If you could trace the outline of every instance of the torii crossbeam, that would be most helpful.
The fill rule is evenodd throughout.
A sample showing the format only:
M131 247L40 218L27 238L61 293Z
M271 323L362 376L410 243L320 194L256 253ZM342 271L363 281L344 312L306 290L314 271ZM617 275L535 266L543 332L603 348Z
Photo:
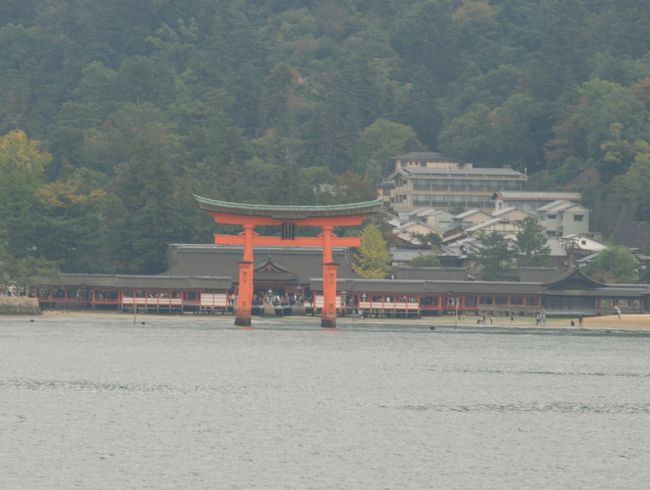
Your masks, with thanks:
M382 208L382 200L330 206L286 206L234 203L214 200L194 195L201 209L209 213L217 223L239 225L243 227L243 232L238 235L214 234L215 245L243 245L243 258L239 263L239 288L235 324L239 326L251 326L251 318L253 291L253 246L318 247L323 248L323 306L321 314L321 327L336 328L336 292L337 264L332 261L332 247L359 247L360 237L336 237L332 231L334 227L359 226L368 215ZM255 226L280 225L282 232L281 236L264 236L255 234ZM316 237L304 237L296 236L296 228L302 226L320 227L322 233Z

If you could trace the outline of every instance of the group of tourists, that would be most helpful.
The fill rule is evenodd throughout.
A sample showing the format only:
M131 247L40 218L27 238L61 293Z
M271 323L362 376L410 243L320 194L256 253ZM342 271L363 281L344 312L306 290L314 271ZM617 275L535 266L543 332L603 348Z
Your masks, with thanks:
M4 284L6 283L0 283L0 296L30 296L30 291L28 287L19 286L14 283Z
M264 304L272 304L275 306L292 306L295 304L303 304L303 297L294 293L286 293L282 294L269 290L265 293L255 293L252 300L252 304L255 306L260 306Z

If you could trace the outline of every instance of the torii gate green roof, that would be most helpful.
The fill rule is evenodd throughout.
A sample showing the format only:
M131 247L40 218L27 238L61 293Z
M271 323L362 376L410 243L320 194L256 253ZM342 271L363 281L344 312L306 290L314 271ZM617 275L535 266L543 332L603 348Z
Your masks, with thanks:
M333 217L375 213L383 208L383 200L377 200L344 204L320 206L269 205L265 204L237 203L215 200L193 194L194 199L198 202L200 209L209 212L215 212L253 216L266 216L276 218L282 218Z

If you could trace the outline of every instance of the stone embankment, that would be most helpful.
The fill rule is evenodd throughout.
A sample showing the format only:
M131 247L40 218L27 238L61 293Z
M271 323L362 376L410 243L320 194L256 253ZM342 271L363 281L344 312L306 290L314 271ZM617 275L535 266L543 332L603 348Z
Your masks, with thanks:
M37 299L35 298L17 296L0 296L0 315L40 315L41 311Z

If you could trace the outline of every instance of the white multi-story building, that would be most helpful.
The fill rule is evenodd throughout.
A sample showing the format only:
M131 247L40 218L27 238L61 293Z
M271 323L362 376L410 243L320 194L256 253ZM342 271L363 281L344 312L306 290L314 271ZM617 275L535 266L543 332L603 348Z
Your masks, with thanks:
M379 195L397 211L407 211L421 207L430 207L446 209L493 208L494 203L491 199L496 191L522 191L527 179L525 175L508 167L498 168L476 168L470 163L460 163L451 161L438 153L410 153L395 157L395 170L387 179L378 186Z
M537 219L539 224L545 229L548 236L567 236L585 234L589 232L589 217L590 211L583 206L566 200L557 200L540 207L537 210Z

